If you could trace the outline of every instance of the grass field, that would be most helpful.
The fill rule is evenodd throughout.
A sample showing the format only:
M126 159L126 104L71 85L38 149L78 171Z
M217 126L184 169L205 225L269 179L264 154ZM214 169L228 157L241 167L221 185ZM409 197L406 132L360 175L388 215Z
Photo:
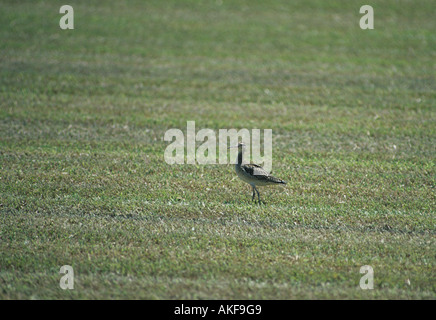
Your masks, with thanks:
M0 299L436 299L435 157L436 153L436 21L434 1L254 1L69 1L74 10L74 30L59 29L59 1L0 1ZM171 128L186 130L186 121L195 121L197 129L273 129L273 174L289 182L286 186L259 189L266 205L252 204L250 187L237 179L232 165L168 165L164 160L164 133ZM359 29L359 7L370 3L374 9L374 30ZM75 275L74 290L60 290L60 267L71 264ZM374 290L360 289L360 266L369 265L374 269Z

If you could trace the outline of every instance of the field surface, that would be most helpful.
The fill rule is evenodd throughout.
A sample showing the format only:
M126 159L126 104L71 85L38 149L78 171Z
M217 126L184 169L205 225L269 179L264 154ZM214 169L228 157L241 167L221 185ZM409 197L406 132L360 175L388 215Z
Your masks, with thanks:
M59 1L0 1L0 299L436 299L435 157L436 153L436 21L434 1L370 1L374 9L374 30L362 30L359 26L361 1L227 1L151 1L69 1L74 10L74 30L60 30ZM195 121L196 129L273 129L273 174L289 182L285 187L259 188L266 205L251 204L251 189L236 177L233 165L168 165L163 158L168 143L163 139L167 129L176 128L186 131L187 121ZM59 285L62 265L72 265L74 272L74 290L62 290ZM370 265L374 272L374 290L360 289L361 266Z

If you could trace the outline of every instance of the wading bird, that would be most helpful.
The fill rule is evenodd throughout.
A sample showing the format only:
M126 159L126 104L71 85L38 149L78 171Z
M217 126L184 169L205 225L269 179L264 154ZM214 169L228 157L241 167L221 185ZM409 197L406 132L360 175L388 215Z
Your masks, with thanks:
M286 182L282 180L271 175L267 172L260 166L255 164L243 164L243 154L245 147L244 143L241 142L236 146L228 148L238 148L238 155L237 162L235 165L235 170L239 178L245 182L251 185L253 193L252 196L252 202L255 198L255 192L257 192L258 199L258 203L261 203L259 192L255 186L261 186L277 184L286 184Z

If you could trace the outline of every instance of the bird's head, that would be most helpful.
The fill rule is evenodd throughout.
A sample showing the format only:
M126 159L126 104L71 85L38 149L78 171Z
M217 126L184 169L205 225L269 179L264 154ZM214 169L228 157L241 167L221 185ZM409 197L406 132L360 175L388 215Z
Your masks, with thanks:
M227 149L234 148L238 148L239 151L243 150L246 146L243 142L239 142L238 145L234 146L227 147L229 148Z

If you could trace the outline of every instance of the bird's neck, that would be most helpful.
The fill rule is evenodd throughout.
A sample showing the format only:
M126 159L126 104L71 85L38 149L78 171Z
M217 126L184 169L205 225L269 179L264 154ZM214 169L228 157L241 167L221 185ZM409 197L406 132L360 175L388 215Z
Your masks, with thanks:
M242 164L243 156L243 150L240 150L238 154L238 160L237 164L240 165Z

